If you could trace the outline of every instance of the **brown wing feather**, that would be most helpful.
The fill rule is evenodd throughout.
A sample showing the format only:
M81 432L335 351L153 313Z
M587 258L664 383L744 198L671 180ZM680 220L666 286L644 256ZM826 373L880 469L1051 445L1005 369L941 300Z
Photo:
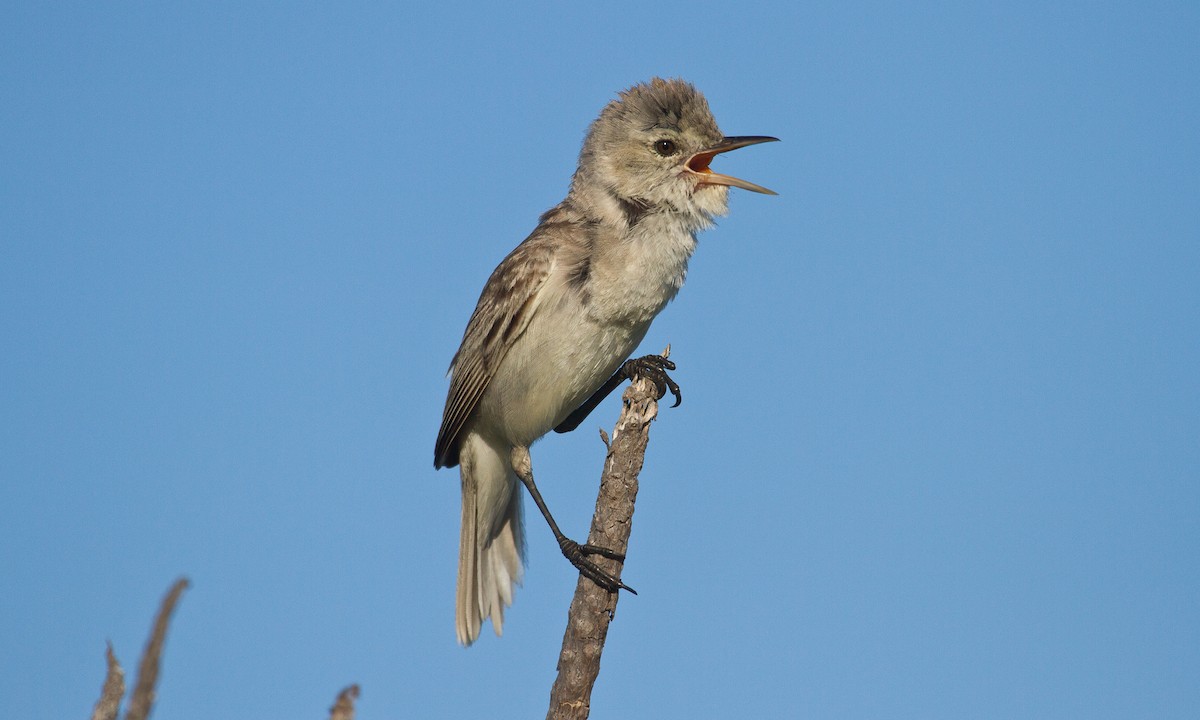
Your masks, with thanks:
M540 290L550 272L553 261L554 247L545 233L535 232L504 259L492 274L485 286L467 327L460 347L451 363L451 381L441 426L435 446L435 467L452 467L457 465L462 431L487 388L496 369L513 343L524 331L536 311Z

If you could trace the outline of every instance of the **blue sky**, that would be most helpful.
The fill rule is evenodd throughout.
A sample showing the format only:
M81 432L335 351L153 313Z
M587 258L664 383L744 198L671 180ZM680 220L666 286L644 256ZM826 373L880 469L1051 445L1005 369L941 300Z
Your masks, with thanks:
M161 595L179 574L192 579L168 640L156 718L321 718L343 685L361 683L360 717L536 717L544 715L574 578L546 529L531 516L529 572L499 640L488 634L466 651L454 644L453 603L459 498L456 473L431 467L450 359L487 274L565 192L586 125L618 90L655 75L687 77L704 92L726 134L773 134L784 141L722 156L718 168L778 190L779 198L734 191L731 215L702 237L685 288L647 335L646 352L671 342L685 401L654 425L624 578L642 594L622 599L592 703L596 717L1069 718L1192 717L1200 703L1200 72L1200 10L1195 3L807 3L723 4L666 2L505 6L211 3L13 3L0 23L0 371L0 715L36 718L86 717L100 690L106 639L132 671ZM582 535L592 510L603 451L595 430L616 420L613 400L570 436L552 436L532 451L540 485L568 534Z

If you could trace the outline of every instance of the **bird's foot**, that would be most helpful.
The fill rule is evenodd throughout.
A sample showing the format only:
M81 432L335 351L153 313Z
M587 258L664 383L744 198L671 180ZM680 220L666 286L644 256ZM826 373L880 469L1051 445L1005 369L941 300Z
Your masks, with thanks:
M639 378L645 378L654 383L657 389L657 399L661 400L669 390L676 400L671 407L677 407L681 402L681 393L679 385L670 378L666 371L676 369L675 363L660 355L647 355L642 357L627 360L622 366L621 371L626 378L632 380Z
M626 585L615 575L603 569L587 558L588 555L598 555L621 562L625 560L625 555L606 548L585 544L581 545L563 536L559 541L560 548L563 554L581 574L608 592L615 593L622 589L636 595L636 591Z

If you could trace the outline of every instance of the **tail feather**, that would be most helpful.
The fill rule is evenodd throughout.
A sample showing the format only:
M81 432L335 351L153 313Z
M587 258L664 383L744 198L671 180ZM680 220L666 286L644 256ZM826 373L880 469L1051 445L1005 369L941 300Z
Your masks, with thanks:
M514 587L520 583L523 571L524 543L521 492L521 484L512 469L507 451L502 452L478 435L470 432L461 447L460 472L462 483L462 517L456 603L456 629L458 640L462 645L470 645L478 638L483 621L490 618L497 636L502 633L504 608L512 604Z

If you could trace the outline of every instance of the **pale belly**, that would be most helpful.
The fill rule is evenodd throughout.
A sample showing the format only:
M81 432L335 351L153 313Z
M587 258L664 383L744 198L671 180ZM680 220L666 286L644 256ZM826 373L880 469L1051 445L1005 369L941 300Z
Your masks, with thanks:
M649 322L632 327L604 326L596 325L574 313L556 313L536 319L509 351L481 400L476 426L514 445L527 446L559 424L609 378L638 346L649 327Z

